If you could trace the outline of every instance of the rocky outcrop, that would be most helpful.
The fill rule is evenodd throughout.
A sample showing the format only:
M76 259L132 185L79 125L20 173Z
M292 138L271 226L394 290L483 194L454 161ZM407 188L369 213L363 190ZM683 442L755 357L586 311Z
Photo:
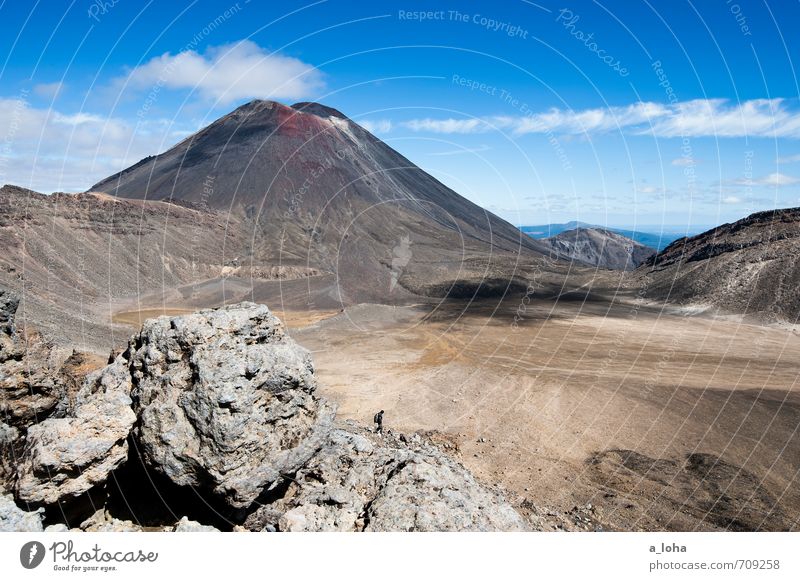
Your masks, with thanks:
M248 507L265 488L302 467L322 445L334 416L334 406L314 396L316 386L310 354L288 336L281 322L264 305L242 304L170 319L164 317L148 321L128 350L133 377L134 408L140 419L136 429L136 438L146 462L178 485L208 488L233 508Z
M31 331L20 332L15 321L16 312L19 304L18 297L10 291L0 287L0 421L10 425L23 427L48 417L64 395L64 385L61 379L60 368L69 353L63 349L59 349L45 341L36 333Z
M17 462L18 450L20 439L20 431L16 428L0 422L0 491L4 488L10 488L9 483L12 481Z
M244 525L251 530L292 531L527 531L529 526L498 492L482 485L458 462L420 435L400 439L391 435L377 436L349 422L340 429L334 430L324 448L290 480L282 498L260 508L249 517Z
M17 310L19 303L19 298L12 292L4 288L0 287L0 333L10 337L14 332L14 316Z
M19 467L16 489L17 497L25 502L51 504L67 497L75 497L104 482L110 473L127 459L128 451L127 437L136 418L131 408L130 390L131 386L126 360L120 356L112 365L90 375L78 394L75 408L70 417L49 419L30 427L27 433L26 452Z
M719 226L696 236L678 239L637 269L627 283L636 288L644 299L687 305L702 309L718 309L723 312L747 315L762 321L783 324L796 324L800 317L800 208L789 208L756 213L736 222Z
M0 494L0 531L9 532L43 532L42 516L40 511L28 512L21 509L14 503L13 498L9 495Z
M316 395L316 381L310 354L289 337L282 323L263 305L245 303L178 317L149 320L112 364L88 376L61 417L53 417L28 427L23 456L16 468L15 490L17 502L45 506L81 505L81 500L99 494L100 510L93 499L79 517L62 517L72 527L88 531L140 531L144 521L149 529L188 532L218 530L194 513L175 523L173 517L154 521L151 514L139 516L126 496L123 511L115 512L117 504L103 500L112 472L134 457L123 469L135 471L135 465L163 480L157 494L185 494L188 486L215 512L217 525L240 530L277 531L453 531L528 530L529 524L505 501L499 491L482 485L458 462L426 436L376 435L351 422L334 426L335 407ZM9 497L0 508L0 527L43 527L38 513L24 513Z

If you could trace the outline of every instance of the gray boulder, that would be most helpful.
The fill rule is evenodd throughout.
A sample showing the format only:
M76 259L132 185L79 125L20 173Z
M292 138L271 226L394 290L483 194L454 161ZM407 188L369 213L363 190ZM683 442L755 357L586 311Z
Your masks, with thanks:
M217 528L207 525L203 525L196 521L189 520L185 515L176 525L173 530L176 532L221 532Z
M68 532L70 531L69 527L65 524L61 523L56 523L45 527L44 532L53 533L57 533Z
M125 461L128 453L127 437L136 419L131 407L130 391L131 385L126 360L121 357L109 366L88 376L77 395L75 407L70 417L49 419L28 428L26 451L19 465L16 487L17 497L25 502L51 504L64 498L77 496L104 482L109 473Z
M11 496L0 494L0 532L42 532L43 530L41 511L27 512L18 507Z
M403 441L390 435L380 438L362 428L350 423L343 429L334 430L324 448L293 476L283 497L268 505L263 506L249 516L244 526L251 530L286 531L528 531L529 525L503 498L499 492L481 484L458 462L427 440L419 437Z
M335 412L334 406L315 396L316 382L309 352L295 343L287 334L283 325L264 305L243 303L172 318L163 317L146 321L139 335L132 339L127 353L132 371L134 409L139 418L135 434L141 452L146 462L178 485L198 487L211 491L234 509L247 507L269 486L302 467L322 445L329 432Z

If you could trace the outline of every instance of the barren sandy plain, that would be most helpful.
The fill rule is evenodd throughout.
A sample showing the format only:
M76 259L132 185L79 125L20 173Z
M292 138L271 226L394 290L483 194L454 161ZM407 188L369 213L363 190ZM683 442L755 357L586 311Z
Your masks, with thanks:
M394 306L363 304L340 310L299 311L283 307L274 296L271 305L287 322L295 339L312 351L323 395L338 403L340 416L369 423L374 412L384 408L386 428L401 433L436 430L458 445L463 463L483 480L504 486L513 502L531 514L566 519L572 530L791 530L800 529L800 433L800 392L797 385L800 337L793 331L708 314L687 316L684 311L628 300L606 301L588 294L568 293L555 300L534 299L522 308L520 298ZM117 316L118 322L136 322L130 311Z

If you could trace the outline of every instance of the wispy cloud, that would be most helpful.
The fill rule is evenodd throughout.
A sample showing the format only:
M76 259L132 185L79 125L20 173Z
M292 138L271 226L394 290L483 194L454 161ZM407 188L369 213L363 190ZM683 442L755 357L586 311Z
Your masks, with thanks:
M35 94L41 97L49 99L55 99L63 92L65 85L61 82L55 82L51 83L36 84L33 88Z
M281 99L299 99L311 96L323 85L322 75L316 68L298 59L266 51L252 41L244 40L239 42L208 48L202 54L193 50L189 50L175 54L165 53L132 70L125 76L116 80L114 85L120 88L149 91L156 87L197 90L200 95L227 104L237 100L256 98Z
M438 120L427 118L408 121L402 125L416 131L420 131L449 134L466 134L486 132L493 129L493 124L486 120L474 118L472 119L448 119Z
M630 105L578 110L552 108L542 112L524 116L492 116L464 119L438 119L428 118L405 121L401 125L415 131L463 134L504 130L519 135L534 133L589 134L622 131L638 135L652 134L658 137L774 137L800 138L800 109L790 107L785 99L758 99L737 103L722 99L699 99L667 105L651 102L638 102Z
M772 173L759 178L744 178L738 179L732 182L738 185L747 186L782 187L793 185L800 183L800 178L795 177L780 173Z
M777 163L782 164L787 164L800 162L800 154L793 155L777 158Z
M0 153L0 184L12 183L45 192L58 191L83 191L97 181L147 156L161 151L179 140L181 133L169 121L161 120L133 123L120 118L84 113L66 114L53 109L34 107L24 99L0 99L0 135L7 136Z
M665 192L664 188L650 185L642 185L636 187L636 192L644 194L661 194Z
M357 123L362 127L371 133L376 134L387 133L391 131L392 127L392 122L386 119L372 120L364 119L366 120L358 120Z

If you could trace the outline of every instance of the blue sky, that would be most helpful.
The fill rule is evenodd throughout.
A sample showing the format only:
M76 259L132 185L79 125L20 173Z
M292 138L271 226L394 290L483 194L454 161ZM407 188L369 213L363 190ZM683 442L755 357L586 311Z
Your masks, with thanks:
M1 2L0 7L0 181L44 191L79 191L149 154L163 151L190 133L252 98L269 98L288 103L314 99L337 108L465 196L519 225L575 220L624 227L667 226L695 230L739 218L757 210L800 205L800 89L794 65L800 61L795 24L800 21L798 1L710 1L440 2L253 2L81 1L69 2Z

